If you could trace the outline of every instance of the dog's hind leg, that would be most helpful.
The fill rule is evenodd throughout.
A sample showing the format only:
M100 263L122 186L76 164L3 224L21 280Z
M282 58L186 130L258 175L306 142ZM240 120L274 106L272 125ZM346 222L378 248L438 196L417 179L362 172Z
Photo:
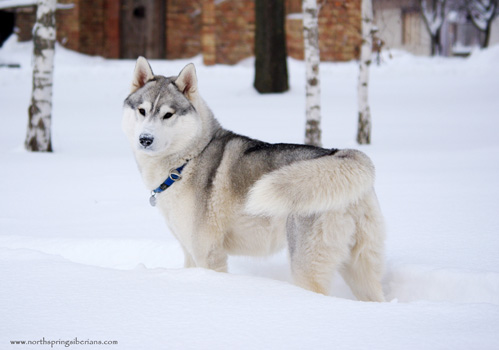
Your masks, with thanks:
M295 284L309 290L323 294L328 295L334 273L349 256L349 249L355 226L353 220L342 213L329 212L308 216L290 215L287 222L287 233L292 272Z
M355 243L352 248L350 258L345 265L341 272L344 279L350 287L358 300L367 301L376 301L380 302L385 300L383 294L381 283L381 279L383 274L384 258L383 254L384 248L384 238L385 234L383 221L376 196L373 191L357 204L352 213L356 221Z

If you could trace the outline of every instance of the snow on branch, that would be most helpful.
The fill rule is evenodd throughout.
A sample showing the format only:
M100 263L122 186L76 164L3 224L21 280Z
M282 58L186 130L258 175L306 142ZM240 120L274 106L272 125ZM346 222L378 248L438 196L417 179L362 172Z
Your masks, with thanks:
M431 36L435 36L442 25L444 20L445 14L445 8L446 0L433 0L433 8L431 9L428 8L426 0L421 0L421 5L423 17Z
M498 0L468 0L467 5L470 16L475 26L482 31L485 31L492 21L496 14L497 9L498 5Z

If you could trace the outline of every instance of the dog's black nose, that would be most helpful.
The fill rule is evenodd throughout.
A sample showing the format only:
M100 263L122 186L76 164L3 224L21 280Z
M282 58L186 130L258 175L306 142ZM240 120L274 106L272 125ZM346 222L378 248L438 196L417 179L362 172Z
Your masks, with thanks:
M141 134L139 138L139 141L141 145L145 148L148 148L153 143L154 139L154 137L150 134Z

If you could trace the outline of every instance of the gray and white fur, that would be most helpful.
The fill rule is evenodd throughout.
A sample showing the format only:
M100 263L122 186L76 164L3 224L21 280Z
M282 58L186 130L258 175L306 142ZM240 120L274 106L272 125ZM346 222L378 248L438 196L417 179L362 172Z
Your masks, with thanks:
M187 65L178 76L170 77L154 75L146 59L140 56L136 64L130 94L124 102L123 129L130 143L147 189L151 191L156 188L169 176L170 170L186 164L182 173L182 179L157 196L157 204L170 229L182 246L185 256L185 267L201 267L226 272L228 254L262 256L274 253L287 245L289 253L293 277L297 285L315 292L328 294L334 272L339 270L359 301L384 301L380 280L383 270L384 226L374 188L374 166L368 157L360 151L328 149L292 144L270 144L236 134L221 127L199 94L194 64Z

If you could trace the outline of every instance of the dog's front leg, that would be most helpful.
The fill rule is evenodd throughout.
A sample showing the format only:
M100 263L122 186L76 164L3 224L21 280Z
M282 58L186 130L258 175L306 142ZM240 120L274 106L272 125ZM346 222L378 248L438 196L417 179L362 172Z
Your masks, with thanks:
M184 246L182 246L184 254L184 268L189 268L196 267L196 263L192 256Z
M227 272L227 260L228 256L223 246L223 240L217 240L207 239L208 235L203 235L203 237L199 237L194 244L194 248L193 255L196 266L199 267L211 269L220 272Z

